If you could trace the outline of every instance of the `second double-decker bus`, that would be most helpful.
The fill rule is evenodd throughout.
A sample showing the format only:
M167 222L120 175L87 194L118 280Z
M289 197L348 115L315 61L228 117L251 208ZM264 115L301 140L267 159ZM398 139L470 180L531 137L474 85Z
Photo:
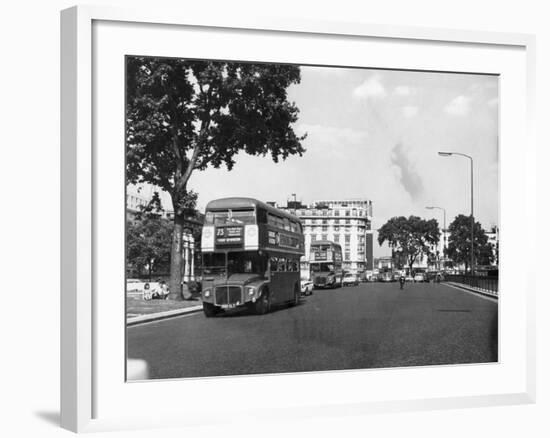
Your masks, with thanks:
M310 266L311 278L315 288L333 288L342 286L343 273L342 266L342 251L340 245L331 241L324 240L313 241L310 246Z
M300 296L300 258L304 253L304 240L301 222L297 217L257 200L250 198L224 198L209 202L206 209L201 241L202 261L202 297L204 314L208 317L212 317L224 309L246 306L257 313L262 314L269 312L272 305L283 303L299 304Z

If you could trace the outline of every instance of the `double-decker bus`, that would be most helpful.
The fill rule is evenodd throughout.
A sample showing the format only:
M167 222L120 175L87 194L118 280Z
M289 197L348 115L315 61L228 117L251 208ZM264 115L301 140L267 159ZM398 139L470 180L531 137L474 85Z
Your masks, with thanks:
M333 288L342 286L343 273L342 266L342 251L340 245L331 241L324 240L313 241L310 246L310 266L311 278L315 288Z
M304 253L304 240L302 226L297 217L257 200L249 198L224 198L209 202L206 209L201 241L202 261L202 297L204 314L208 317L214 316L223 309L246 306L260 315L269 312L272 306L281 303L289 303L298 304L300 297L300 258Z

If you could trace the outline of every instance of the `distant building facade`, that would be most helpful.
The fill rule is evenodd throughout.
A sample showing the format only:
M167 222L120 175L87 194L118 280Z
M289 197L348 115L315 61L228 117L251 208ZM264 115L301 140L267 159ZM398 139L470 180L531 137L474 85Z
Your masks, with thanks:
M158 192L160 197L162 210L158 212L158 215L166 219L172 220L174 217L174 212L172 208L168 207L169 199L169 195L160 189L148 184L135 185L131 184L127 185L126 194L126 207L127 219L132 220L134 219L136 214L140 212L149 205L155 193Z
M499 239L499 230L498 226L494 225L488 230L485 230L485 235L487 236L488 242L491 246L493 254L493 265L497 266L498 264Z
M364 199L344 199L342 200L323 200L315 201L309 205L304 205L299 202L287 202L287 205L278 207L291 212L300 218L304 227L305 243L305 261L309 260L310 243L317 240L328 240L337 243L342 247L343 263L343 270L362 276L371 275L374 269L373 250L372 209L372 201Z

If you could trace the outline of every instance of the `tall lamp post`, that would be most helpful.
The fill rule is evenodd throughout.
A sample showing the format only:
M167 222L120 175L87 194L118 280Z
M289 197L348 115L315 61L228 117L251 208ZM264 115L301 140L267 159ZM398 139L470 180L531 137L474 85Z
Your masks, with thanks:
M444 260L445 262L446 247L446 211L444 208L436 206L426 206L426 209L433 210L433 209L437 209L443 211L443 252ZM445 263L444 264L444 269L445 267Z
M471 220L471 244L470 253L471 251L470 258L470 271L473 275L474 263L474 209L473 204L474 206L473 183L473 158L466 154L455 152L438 152L439 156L448 157L453 155L457 156L461 156L470 159L471 181L471 215L470 214Z

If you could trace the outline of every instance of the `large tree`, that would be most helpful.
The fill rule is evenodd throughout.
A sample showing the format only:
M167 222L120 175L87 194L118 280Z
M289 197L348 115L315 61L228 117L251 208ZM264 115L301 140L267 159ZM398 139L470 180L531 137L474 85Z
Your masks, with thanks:
M241 151L251 155L271 156L274 162L305 151L300 141L305 138L296 135L292 127L298 116L298 107L287 99L288 86L301 82L299 66L186 60L173 58L127 57L127 81L127 183L145 182L156 185L170 194L174 212L174 228L171 247L170 299L180 299L182 237L186 224L186 215L193 203L193 194L187 185L193 171L225 165L230 171L235 163L235 155Z
M466 270L471 270L470 262L471 254L471 216L462 215L458 215L449 226L449 235L447 249L447 256L456 263L464 263ZM494 258L492 248L488 242L488 238L479 222L474 221L474 259L483 264L491 264Z
M392 250L392 254L405 259L409 268L409 272L412 273L413 265L419 256L423 254L428 255L432 247L438 243L440 235L438 222L434 219L426 220L416 216L409 216L408 218L402 216L389 219L378 231L378 243L381 245L386 242Z
M161 270L165 270L169 263L170 259L170 245L173 228L173 222L154 215L144 215L133 221L128 221L127 226L127 237L126 247L128 264L137 271L140 276L145 268L150 281L152 274Z

